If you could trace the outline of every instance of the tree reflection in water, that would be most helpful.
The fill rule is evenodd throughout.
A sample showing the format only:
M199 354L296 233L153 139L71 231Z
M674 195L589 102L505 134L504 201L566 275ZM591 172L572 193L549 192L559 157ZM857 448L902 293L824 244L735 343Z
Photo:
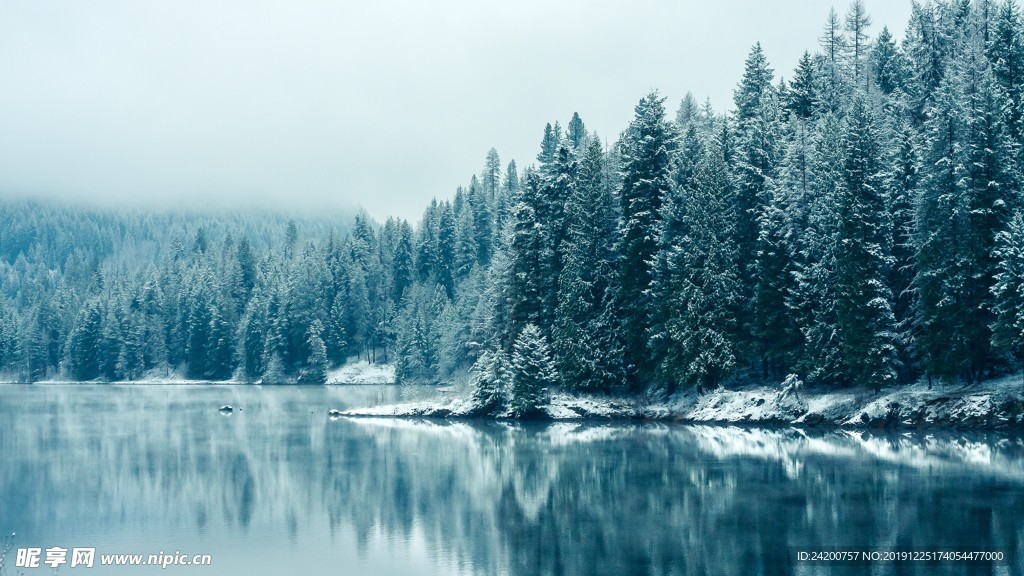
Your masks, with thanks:
M398 389L203 387L35 387L4 387L0 399L0 527L19 531L20 545L73 545L89 538L124 551L148 552L189 543L227 559L243 548L250 564L218 565L217 574L271 573L274 565L316 569L340 564L376 573L574 574L734 574L863 573L863 568L817 568L795 564L791 547L847 545L944 547L969 545L1002 548L1012 561L993 573L1021 574L1024 535L1024 441L1015 437L929 433L896 435L652 424L554 424L456 423L398 420L327 420L325 408L401 399ZM964 566L887 566L877 566L878 573L961 574ZM245 408L228 417L215 408L226 401Z

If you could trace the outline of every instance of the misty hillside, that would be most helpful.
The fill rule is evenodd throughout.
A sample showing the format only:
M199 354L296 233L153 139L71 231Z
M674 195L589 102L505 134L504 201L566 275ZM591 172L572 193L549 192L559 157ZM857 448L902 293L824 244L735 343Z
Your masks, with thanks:
M135 380L154 370L198 379L317 383L352 355L395 364L400 381L438 382L471 367L480 410L528 415L555 389L609 392L706 388L742 380L781 380L789 374L815 386L893 387L925 378L972 383L1011 371L1024 359L1024 218L1021 201L1024 136L1024 26L1016 3L956 0L915 5L900 42L884 25L876 29L860 1L826 18L819 46L809 47L794 70L777 74L757 44L737 69L733 108L722 113L688 95L670 111L657 91L640 98L632 122L612 145L597 137L579 116L543 127L536 162L522 169L490 150L481 169L449 199L432 201L416 225L394 219L378 224L363 217L332 223L260 216L122 214L49 204L3 203L0 230L0 370L18 379Z

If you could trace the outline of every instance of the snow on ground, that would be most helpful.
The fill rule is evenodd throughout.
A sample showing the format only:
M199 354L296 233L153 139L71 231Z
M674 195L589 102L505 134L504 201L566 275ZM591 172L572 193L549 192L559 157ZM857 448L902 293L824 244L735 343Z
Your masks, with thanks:
M668 398L654 400L644 397L579 396L568 394L554 394L545 410L549 419L561 421L638 419L645 420L666 420L695 423L830 426L849 428L908 428L933 427L991 429L1024 429L1024 385L1018 376L989 381L969 387L938 384L930 387L924 382L892 388L878 393L862 388L835 390L803 390L774 385L745 386L734 389L720 388L699 396L692 390L679 392ZM464 399L450 397L407 404L347 410L345 416L371 416L457 418L475 417L471 403Z
M395 364L374 364L364 360L349 363L328 373L327 384L358 384L362 385L373 384L395 384Z
M468 415L468 402L460 398L455 398L444 401L428 401L374 406L350 410L341 411L342 415L349 416L372 417L431 417L442 418L452 416L463 416Z

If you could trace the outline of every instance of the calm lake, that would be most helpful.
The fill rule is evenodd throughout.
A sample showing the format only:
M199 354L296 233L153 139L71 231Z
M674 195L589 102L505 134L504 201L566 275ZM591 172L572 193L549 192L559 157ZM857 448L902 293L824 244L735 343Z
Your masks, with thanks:
M1024 439L1011 436L946 433L889 434L647 424L476 424L394 420L329 420L326 410L405 400L417 393L392 386L315 387L50 385L0 386L0 533L17 532L2 574L53 574L51 567L14 568L16 548L52 548L95 547L95 567L61 565L59 574L319 575L590 574L1022 574L1024 565ZM797 563L794 547L840 546L951 548L968 546L1003 550L1008 560L1000 565L873 564L870 568ZM101 554L210 554L211 566L100 566ZM217 412L222 403L237 408L231 416Z

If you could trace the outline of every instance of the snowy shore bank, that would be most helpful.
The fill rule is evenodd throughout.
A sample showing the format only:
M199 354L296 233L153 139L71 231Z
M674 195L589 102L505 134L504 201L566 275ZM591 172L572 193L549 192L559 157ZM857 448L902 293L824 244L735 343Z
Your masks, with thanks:
M772 386L752 386L734 390L721 388L699 396L693 391L680 392L667 398L655 399L554 394L544 412L551 420L609 420L632 419L701 423L822 426L853 428L911 428L936 427L995 430L1004 429L1024 429L1024 385L1018 376L985 382L970 387L934 385L931 389L923 383L886 390L879 394L863 389L832 391L807 390L796 393ZM401 404L386 405L341 411L341 416L356 417L436 418L459 419L479 417L467 397Z

